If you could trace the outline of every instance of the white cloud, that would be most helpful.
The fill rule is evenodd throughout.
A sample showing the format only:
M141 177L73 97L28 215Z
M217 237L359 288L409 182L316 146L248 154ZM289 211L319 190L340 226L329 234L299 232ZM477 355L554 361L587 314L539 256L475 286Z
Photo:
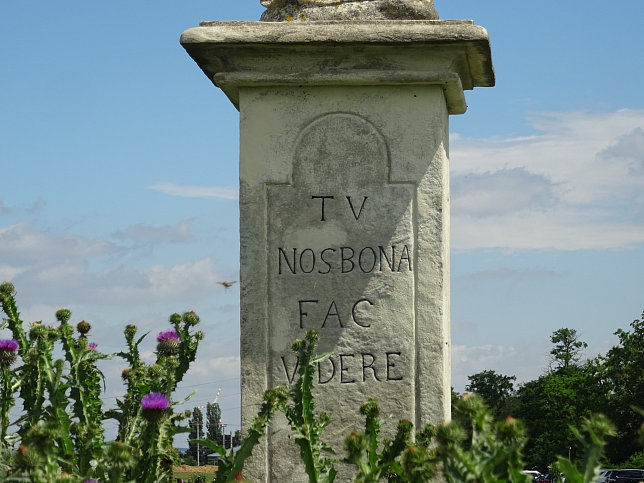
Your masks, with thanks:
M181 185L169 182L161 182L149 187L150 189L174 196L193 198L214 198L232 200L238 199L238 189L231 187L202 186L190 185Z
M602 249L633 246L644 243L642 216L644 212L644 110L621 110L613 113L590 113L576 112L543 114L532 119L533 126L541 132L533 136L502 139L469 139L455 135L451 149L452 185L452 245L455 250L500 247L523 249Z
M109 273L97 275L96 297L101 301L118 304L133 304L176 301L189 302L212 293L218 288L217 282L221 279L216 272L214 259L207 257L200 259L179 263L169 267L164 265L156 265L138 270L129 270L123 267L118 268Z
M239 377L240 371L240 356L214 357L209 357L204 355L202 350L202 356L196 359L190 369L190 375L193 380L200 381L211 379L234 379Z
M66 305L100 303L145 307L153 303L191 302L213 293L221 287L216 283L223 279L217 272L214 259L193 254L191 259L178 261L170 265L159 263L141 266L141 259L135 266L126 260L131 250L102 239L94 239L72 234L52 234L33 228L25 222L0 227L0 279L13 282L28 302L28 307L37 304L61 304ZM137 240L144 240L151 243L163 241L178 241L191 238L191 219L179 223L173 227L153 227L138 225L124 230L121 235Z
M547 359L545 355L548 349L547 341L530 342L522 341L520 346L489 344L477 346L452 345L452 385L457 392L464 392L465 386L469 383L468 376L487 370L493 370L501 374L517 377L516 384L520 384L537 378L547 369Z
M129 226L123 230L116 231L113 235L117 238L131 240L137 243L162 243L183 242L192 240L192 229L193 219L190 219L181 221L174 226L164 226L158 227L146 225L141 223Z
M22 262L37 263L45 258L52 259L70 257L81 257L101 255L112 253L117 249L113 244L105 240L89 238L72 234L52 235L34 229L24 222L0 227L0 254L5 260L9 260L14 264Z
M514 168L484 173L470 173L453 177L451 191L453 201L452 208L453 212L460 212L480 216L488 216L521 211L542 210L552 207L557 199L556 185L542 175L528 172L525 168Z

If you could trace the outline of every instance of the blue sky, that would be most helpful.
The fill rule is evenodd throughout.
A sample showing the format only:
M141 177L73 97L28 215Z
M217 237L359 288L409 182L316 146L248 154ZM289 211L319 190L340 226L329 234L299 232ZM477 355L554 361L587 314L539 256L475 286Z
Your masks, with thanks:
M0 28L2 32L0 91L0 279L14 281L24 321L52 321L56 308L70 307L76 320L92 321L94 338L105 353L121 350L123 325L133 322L153 334L165 328L169 313L194 309L202 318L206 339L178 397L197 391L189 407L212 401L221 386L220 404L229 430L239 426L239 286L226 290L216 282L238 279L239 246L237 197L238 112L207 79L179 45L180 33L204 20L257 20L263 9L257 0L168 2L52 2L28 1L0 3ZM561 326L577 329L588 344L587 357L606 352L616 341L613 332L640 315L644 307L644 96L641 90L644 1L626 0L610 4L598 1L538 2L459 0L435 0L441 19L472 19L489 30L498 86L467 91L468 113L451 117L453 387L462 392L470 374L490 368L527 382L547 368L550 334ZM108 406L120 392L118 381L122 365L117 361L107 364Z

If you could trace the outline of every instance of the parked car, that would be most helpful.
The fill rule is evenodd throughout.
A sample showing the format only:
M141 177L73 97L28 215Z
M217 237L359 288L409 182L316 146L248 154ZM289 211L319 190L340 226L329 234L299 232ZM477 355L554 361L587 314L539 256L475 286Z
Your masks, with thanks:
M617 471L614 469L602 469L596 483L608 483L608 479L612 473L612 472Z
M639 483L644 482L644 470L640 469L621 469L612 471L608 477L607 482L610 483Z
M543 476L542 475L539 471L535 470L523 470L522 473L532 477L532 478L534 482L538 482L539 477Z
M556 475L551 473L547 473L539 478L538 482L541 483L556 483L557 481Z

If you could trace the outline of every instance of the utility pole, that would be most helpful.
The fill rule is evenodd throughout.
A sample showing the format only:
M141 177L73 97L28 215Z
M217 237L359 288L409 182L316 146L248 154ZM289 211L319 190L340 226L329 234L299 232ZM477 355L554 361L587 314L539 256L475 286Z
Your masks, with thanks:
M222 422L220 419L219 425L220 423L222 438L222 445L226 450L225 426L226 428L227 424Z
M202 421L200 420L195 420L194 422L189 424L193 424L196 426L197 438L198 439L200 439L199 430L200 425L201 427ZM200 466L200 446L198 442L197 443L197 466Z

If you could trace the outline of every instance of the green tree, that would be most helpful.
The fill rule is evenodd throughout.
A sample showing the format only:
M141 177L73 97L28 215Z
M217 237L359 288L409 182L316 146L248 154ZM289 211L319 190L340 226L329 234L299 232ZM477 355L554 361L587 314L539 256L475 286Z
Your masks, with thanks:
M544 472L551 463L557 462L557 456L570 454L573 460L583 452L578 439L571 430L571 426L579 426L584 418L588 418L597 411L598 400L596 392L595 366L590 361L582 366L570 366L568 370L549 373L519 386L513 415L524 422L528 431L529 439L525 447L525 461L530 468L537 466Z
M617 438L609 443L607 453L613 463L620 463L625 461L641 449L638 442L638 433L642 418L635 408L644 406L644 312L641 319L636 319L630 324L631 330L618 329L615 333L619 339L619 344L610 349L602 360L604 370L603 374L606 386L604 391L607 398L607 405L606 412L617 428Z
M479 373L468 376L469 383L466 387L467 391L475 392L482 398L486 405L494 411L496 417L504 417L508 415L509 410L508 405L514 393L514 381L516 381L516 376L509 376L497 373L492 370L486 370Z
M552 332L551 341L555 345L550 352L551 358L551 366L556 363L556 369L565 370L574 365L578 365L583 349L587 348L587 343L580 340L580 336L575 329L562 328Z
M234 434L233 435L233 447L238 446L241 444L242 440L242 435L240 430L235 430Z
M221 410L219 405L216 401L215 403L208 403L206 407L206 438L221 445L225 446L223 439L223 433L221 423Z

